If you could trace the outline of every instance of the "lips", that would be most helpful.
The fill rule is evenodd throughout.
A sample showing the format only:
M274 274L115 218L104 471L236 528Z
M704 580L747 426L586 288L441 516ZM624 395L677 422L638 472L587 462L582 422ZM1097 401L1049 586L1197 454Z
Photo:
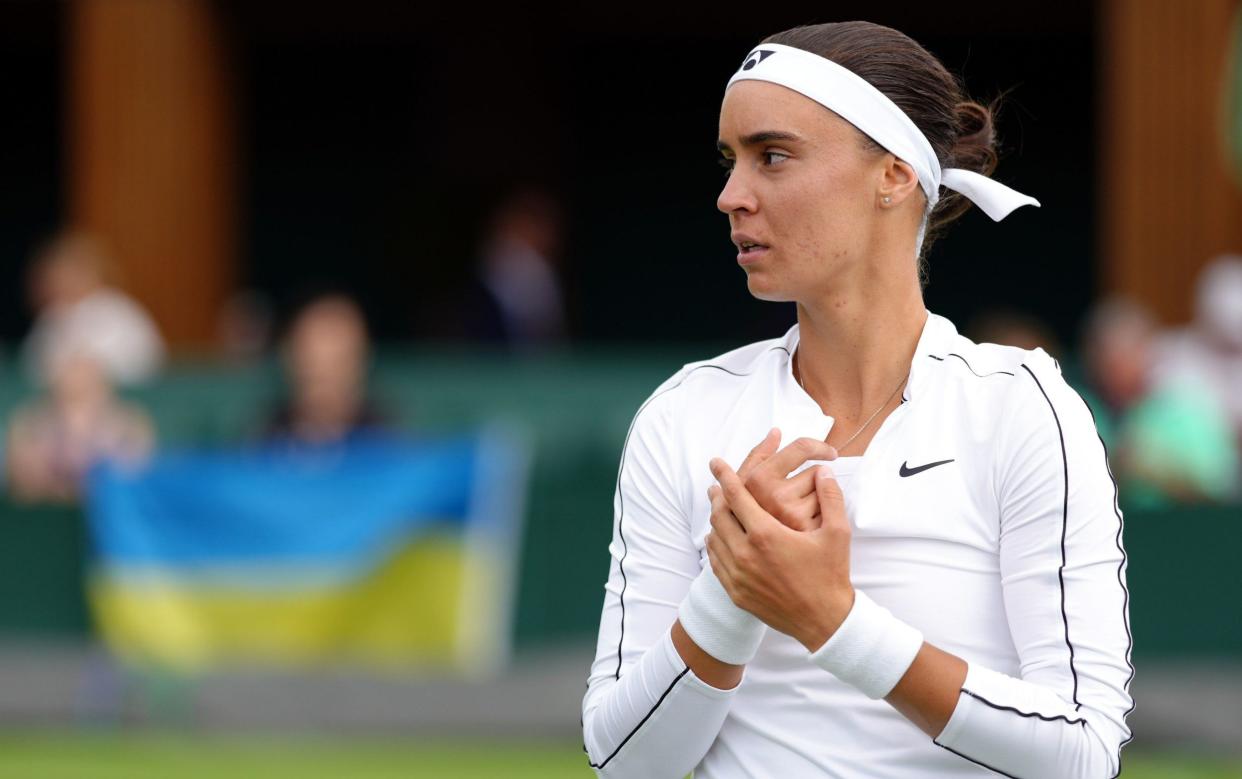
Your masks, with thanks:
M740 233L735 233L731 236L733 243L739 248L738 261L743 266L755 263L767 252L770 247L752 236Z

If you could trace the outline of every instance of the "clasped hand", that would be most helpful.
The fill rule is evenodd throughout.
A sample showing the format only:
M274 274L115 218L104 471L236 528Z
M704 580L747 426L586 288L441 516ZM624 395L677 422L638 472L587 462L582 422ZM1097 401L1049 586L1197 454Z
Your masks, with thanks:
M709 487L712 532L707 537L707 552L712 569L734 602L776 630L796 638L813 653L837 630L852 607L854 595L849 576L849 546L851 533L842 493L828 466L816 466L791 477L787 476L808 460L833 460L837 451L823 441L801 437L779 451L780 433L775 428L750 453L736 472L720 458L713 458L709 466L718 483Z

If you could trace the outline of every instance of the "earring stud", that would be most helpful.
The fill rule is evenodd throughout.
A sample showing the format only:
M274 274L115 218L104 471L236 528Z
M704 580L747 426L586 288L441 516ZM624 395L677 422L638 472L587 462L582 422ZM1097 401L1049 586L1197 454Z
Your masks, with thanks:
M887 205L891 204L892 200L891 196L885 196L882 198L882 202Z

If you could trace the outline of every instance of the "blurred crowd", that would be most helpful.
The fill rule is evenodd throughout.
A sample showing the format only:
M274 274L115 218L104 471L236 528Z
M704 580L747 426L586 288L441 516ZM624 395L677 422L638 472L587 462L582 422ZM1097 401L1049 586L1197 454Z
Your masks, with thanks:
M138 301L126 294L116 265L102 241L80 232L68 231L51 239L30 261L27 281L33 324L21 348L21 364L33 395L14 410L6 422L3 468L6 493L18 502L77 503L89 468L100 460L138 467L154 452L158 435L150 415L125 397L127 389L150 384L160 377L166 363L166 345L154 320ZM368 386L372 346L365 313L353 296L334 289L306 296L278 328L271 303L260 292L246 290L227 300L219 314L217 352L224 362L237 365L275 356L283 369L282 393L257 423L254 439L310 447L344 444L357 435L393 429L392 416L375 401ZM563 225L558 201L540 190L521 190L500 202L480 243L475 271L453 308L458 319L446 327L447 334L523 353L558 344L566 338L565 304L558 265Z
M1115 297L1099 301L1086 317L1078 344L1066 351L1038 319L1015 311L986 311L966 329L975 340L1044 349L1058 359L1094 415L1125 505L1149 507L1238 501L1242 464L1242 256L1220 256L1199 277L1193 322L1175 330L1164 329L1139 302ZM31 262L27 286L35 320L21 351L21 362L35 391L8 418L3 460L8 495L21 502L77 502L86 472L100 459L138 466L153 453L158 435L151 418L125 391L158 378L166 363L166 346L152 317L125 292L106 248L90 236L70 232L53 239ZM372 347L365 314L357 301L341 291L326 291L304 299L273 339L271 307L252 291L230 299L221 312L219 352L228 361L278 356L284 378L282 392L256 426L256 439L314 446L339 444L358 434L392 429L392 415L375 400L368 384ZM564 302L556 259L560 250L561 216L555 201L540 193L521 193L498 207L480 249L475 279L463 294L461 331L474 340L524 350L561 342L566 334Z
M1162 328L1152 313L1137 301L1113 296L1097 302L1087 314L1076 349L1067 354L1037 319L1015 312L992 312L979 317L970 333L976 340L1044 349L1062 362L1063 371L1091 410L1125 506L1156 508L1179 504L1219 504L1240 500L1242 432L1242 256L1221 256L1203 270L1198 280L1193 320L1177 330Z
M34 259L29 272L29 296L35 312L34 324L22 347L22 362L31 381L42 389L40 395L17 408L9 422L4 459L8 490L16 499L33 502L75 502L82 477L94 461L103 458L140 462L150 453L154 442L154 428L144 411L118 398L115 387L153 379L163 364L165 348L156 325L144 309L116 286L114 269L103 246L88 236L68 234L55 239Z

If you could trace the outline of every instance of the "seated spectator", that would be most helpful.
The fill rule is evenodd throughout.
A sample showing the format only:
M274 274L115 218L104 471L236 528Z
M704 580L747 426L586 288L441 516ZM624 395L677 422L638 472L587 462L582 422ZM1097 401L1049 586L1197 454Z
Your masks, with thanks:
M547 346L564 341L566 334L566 318L564 294L557 267L563 238L562 214L558 203L547 194L534 190L519 192L503 202L492 216L489 231L484 241L478 270L477 287L465 304L468 334L476 340L493 342L515 349Z
M283 352L289 394L273 412L266 427L268 436L309 444L330 444L344 441L356 433L387 427L384 418L369 400L366 387L370 348L367 327L361 311L349 297L334 294L316 298L300 310L289 329Z
M16 410L9 426L5 463L8 490L13 497L24 502L75 503L78 499L83 478L92 465L103 458L138 464L152 451L154 439L153 426L144 411L118 400L100 361L86 353L61 354L52 365L48 395Z
M35 322L23 348L23 356L29 372L37 381L48 382L53 365L64 361L68 355L83 352L93 355L111 383L126 384L148 380L158 371L164 356L164 343L153 320L137 302L109 283L111 263L100 245L90 237L77 233L67 233L56 238L35 260L30 270L30 294L35 312Z
M1239 455L1224 412L1214 396L1196 383L1184 381L1153 381L1156 328L1150 313L1131 301L1109 300L1098 305L1090 315L1083 345L1084 368L1090 391L1084 394L1094 413L1100 435L1110 448L1111 462L1128 505L1156 507L1172 503L1221 502L1235 498Z

